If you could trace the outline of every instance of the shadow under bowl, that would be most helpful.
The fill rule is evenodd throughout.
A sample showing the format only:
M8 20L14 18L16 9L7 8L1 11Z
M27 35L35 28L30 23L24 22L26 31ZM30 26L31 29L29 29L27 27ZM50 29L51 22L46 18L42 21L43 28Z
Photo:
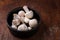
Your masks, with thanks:
M14 36L21 38L26 38L30 37L35 34L38 30L40 23L40 17L38 13L34 10L29 8L30 11L31 9L34 13L33 19L34 18L38 20L38 26L35 28L31 30L25 31L19 31L15 29L14 29L11 27L13 18L13 14L16 14L14 13L18 14L19 11L22 10L24 11L22 7L17 7L19 8L16 8L9 12L7 18L7 24L10 31Z

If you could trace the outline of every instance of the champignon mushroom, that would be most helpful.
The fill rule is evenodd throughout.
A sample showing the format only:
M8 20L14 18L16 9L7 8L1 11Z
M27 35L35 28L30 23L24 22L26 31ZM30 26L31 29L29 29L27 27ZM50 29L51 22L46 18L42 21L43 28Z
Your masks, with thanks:
M20 19L20 16L16 14L13 14L13 19Z
M18 12L18 15L22 17L25 16L25 12L22 10Z
M20 21L23 23L24 23L24 17L21 17Z
M23 6L23 8L26 13L30 11L29 10L27 6L25 6L27 5Z
M30 19L29 20L26 16L24 19L25 24L26 23L28 23Z
M29 11L29 12L25 14L25 17L30 18L34 17L33 16L33 11Z
M38 23L36 19L33 19L29 21L29 26L32 27L36 27Z
M20 24L20 20L18 19L13 19L12 22L12 26L14 24L15 25L19 25Z
M28 26L28 30L31 30L33 28L29 27Z
M25 17L30 18L34 17L33 16L33 11L29 10L27 6L23 6L24 11L26 12Z
M17 29L17 26L15 25L10 26L15 29Z
M26 25L24 24L22 24L18 26L18 30L21 31L27 31L28 29Z

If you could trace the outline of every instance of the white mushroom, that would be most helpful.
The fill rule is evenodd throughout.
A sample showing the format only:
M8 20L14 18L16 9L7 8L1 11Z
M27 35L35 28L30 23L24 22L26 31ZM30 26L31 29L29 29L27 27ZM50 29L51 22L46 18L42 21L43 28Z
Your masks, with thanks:
M18 12L18 15L22 17L23 16L25 16L25 12L22 10Z
M13 14L13 19L20 19L20 16L16 14Z
M23 8L25 11L26 12L25 17L30 18L34 17L33 16L33 11L29 11L28 7L27 6L23 6Z
M18 30L21 31L27 31L28 29L26 25L24 24L22 24L18 26Z
M10 26L15 29L17 29L17 26L15 25Z
M32 18L33 16L33 11L30 11L26 13L25 16L26 17L28 18Z
M26 23L28 23L30 19L29 20L26 16L24 19L25 24Z
M24 23L24 17L21 17L20 21L23 23Z
M29 27L28 26L28 30L31 30L33 28Z
M33 19L29 21L29 26L32 27L36 27L38 23L36 19Z
M12 26L14 24L15 25L19 25L20 24L20 20L18 19L13 19L12 22Z
M20 31L27 31L27 30L30 30L38 25L38 22L37 19L30 19L30 18L33 18L33 16L34 14L32 10L29 10L27 6L23 6L24 11L22 10L18 12L18 14L13 14L12 26L11 27ZM28 23L29 24L29 27L27 27L27 25L25 23ZM22 25L21 22L22 22ZM24 12L24 11L26 11ZM26 12L26 13L25 12ZM19 26L18 25L19 25ZM17 26L18 26L18 27Z
M23 6L23 8L26 13L30 11L29 10L27 6L25 6L27 5Z

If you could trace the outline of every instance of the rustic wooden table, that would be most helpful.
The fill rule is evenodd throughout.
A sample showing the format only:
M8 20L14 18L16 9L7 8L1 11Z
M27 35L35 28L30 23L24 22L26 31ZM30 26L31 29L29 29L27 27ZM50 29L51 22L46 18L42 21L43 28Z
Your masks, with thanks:
M60 40L60 0L0 0L0 40ZM40 27L39 25L39 29L37 33L33 36L29 38L24 39L18 38L12 35L9 30L7 26L7 22L6 21L8 12L17 7L22 7L23 6L26 5L35 10L39 13L42 21Z

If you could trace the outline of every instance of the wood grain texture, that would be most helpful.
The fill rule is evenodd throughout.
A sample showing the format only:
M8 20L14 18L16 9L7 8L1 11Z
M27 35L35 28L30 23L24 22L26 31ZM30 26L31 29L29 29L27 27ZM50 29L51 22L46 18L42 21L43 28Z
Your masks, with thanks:
M60 40L60 0L0 0L0 40ZM38 27L40 27L38 32L33 36L29 38L24 39L18 38L12 35L9 30L7 26L7 22L6 21L8 12L17 7L22 7L23 6L26 5L31 8L37 11L38 12L40 16L42 21L40 26Z

